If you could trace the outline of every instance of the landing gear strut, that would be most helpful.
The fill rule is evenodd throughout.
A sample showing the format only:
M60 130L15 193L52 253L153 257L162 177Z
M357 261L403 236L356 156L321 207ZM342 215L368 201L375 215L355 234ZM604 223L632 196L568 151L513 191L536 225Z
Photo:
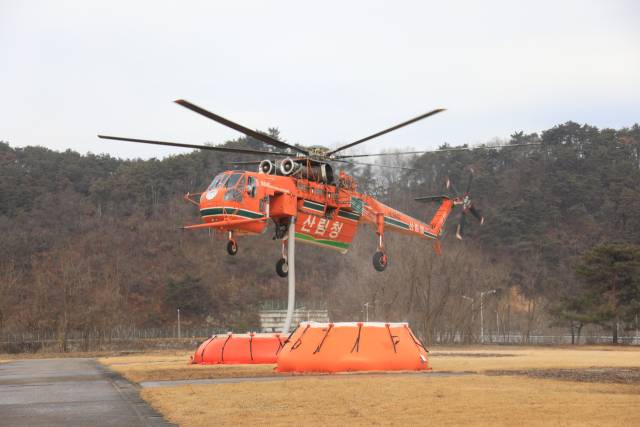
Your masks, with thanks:
M237 242L235 237L231 231L229 231L229 241L227 247L228 254L233 256L233 255L237 254L238 248Z
M386 255L383 248L384 242L383 230L384 224L384 215L377 215L375 219L376 219L376 232L379 237L379 246L376 252L373 257L373 263L374 267L377 271L381 272L385 270L387 265L387 260Z
M282 254L280 258L276 264L276 271L279 276L284 278L288 276L289 266L288 267L287 244L287 240L283 238L282 243Z

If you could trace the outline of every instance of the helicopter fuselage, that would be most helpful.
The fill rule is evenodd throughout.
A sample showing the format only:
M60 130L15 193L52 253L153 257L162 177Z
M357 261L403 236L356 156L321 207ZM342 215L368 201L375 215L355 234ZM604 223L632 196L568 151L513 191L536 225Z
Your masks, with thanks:
M191 228L210 227L223 233L229 233L229 238L265 233L271 218L277 226L281 224L288 225L291 217L295 217L295 239L299 241L340 251L346 253L356 233L359 224L373 226L381 237L384 229L428 240L436 239L453 205L452 200L445 200L429 225L388 207L369 196L355 192L353 179L341 172L339 181L335 185L294 177L244 171L229 171L217 176L207 190L201 194L197 202L189 198L197 194L184 196L198 205L204 224L186 227Z

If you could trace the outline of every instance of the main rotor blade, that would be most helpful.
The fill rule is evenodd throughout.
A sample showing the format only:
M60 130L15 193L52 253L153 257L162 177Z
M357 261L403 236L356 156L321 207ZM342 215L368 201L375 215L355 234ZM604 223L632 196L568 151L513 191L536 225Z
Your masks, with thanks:
M332 161L346 163L357 165L363 165L380 167L389 168L401 169L405 170L418 171L423 171L420 169L410 168L406 167L394 166L384 165L365 163L357 162L342 160L334 160Z
M169 146L187 148L216 151L244 154L271 155L282 155L287 156L290 154L278 152L272 152L256 150L250 150L240 149L209 146L187 144L147 140L116 137L110 136L98 135L99 138L106 139L125 141Z
M337 152L356 145L369 140L398 129L438 113L446 109L437 109L428 113L405 122L370 136L339 148L328 153L327 152L327 156L331 155Z
M468 185L466 190L466 194L468 197L470 189L474 174L474 173L473 169L470 169L470 177L468 183Z
M259 160L261 161L255 161L237 162L227 162L228 164L237 165L259 165L264 160Z
M308 156L308 151L285 143L247 128L215 114L201 108L184 100L181 99L174 101L182 106L202 115L237 131L280 149L290 149Z
M463 148L457 148L436 150L404 152L394 153L365 154L361 155L348 155L336 156L336 158L350 158L359 157L382 156L396 155L417 154L421 154L441 152L459 151L468 150L491 149L506 148L511 147L522 146L541 145L541 143L529 143L527 144L516 144L500 146L475 147Z
M389 153L370 154L356 155L342 155L336 156L334 157L338 159L349 158L362 157L383 156L397 155L416 154L420 154L425 152L419 151L413 151L415 152L411 152Z

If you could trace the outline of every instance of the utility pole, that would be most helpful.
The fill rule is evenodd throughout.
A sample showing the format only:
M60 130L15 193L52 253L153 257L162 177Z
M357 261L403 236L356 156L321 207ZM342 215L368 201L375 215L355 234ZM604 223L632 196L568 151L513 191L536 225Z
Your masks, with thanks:
M492 291L482 292L480 296L480 302L481 322L481 343L484 343L484 335L483 316L483 295L486 293L494 293L497 291L493 290Z
M180 311L178 308L177 312L178 310L178 338L181 338L181 334L180 321Z

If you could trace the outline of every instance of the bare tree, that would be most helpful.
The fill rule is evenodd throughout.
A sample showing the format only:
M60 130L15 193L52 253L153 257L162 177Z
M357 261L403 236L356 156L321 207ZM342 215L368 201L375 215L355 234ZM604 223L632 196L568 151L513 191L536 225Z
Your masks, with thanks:
M32 280L29 289L31 294L28 300L28 325L36 329L39 333L41 344L41 350L45 352L45 331L51 327L53 323L53 315L55 312L55 305L54 305L51 291L54 278L44 259L33 259L31 264L32 266Z
M60 349L61 352L66 352L69 333L72 327L77 325L88 316L85 307L81 306L79 299L89 280L89 275L84 264L84 261L79 258L77 253L75 253L70 250L65 250L60 255L60 276L58 280L58 289L60 305L59 326L61 336Z
M525 325L522 331L522 343L531 343L531 333L535 325L537 325L541 316L552 301L548 296L545 288L547 276L547 272L546 268L541 261L541 254L539 250L533 249L530 255L522 265L521 282L520 287L519 298L521 303L525 309Z
M2 338L2 334L4 323L4 317L8 306L13 302L15 295L15 286L22 275L22 269L17 266L13 258L11 258L2 265L2 274L0 274L0 354L3 350L4 346L4 342Z

